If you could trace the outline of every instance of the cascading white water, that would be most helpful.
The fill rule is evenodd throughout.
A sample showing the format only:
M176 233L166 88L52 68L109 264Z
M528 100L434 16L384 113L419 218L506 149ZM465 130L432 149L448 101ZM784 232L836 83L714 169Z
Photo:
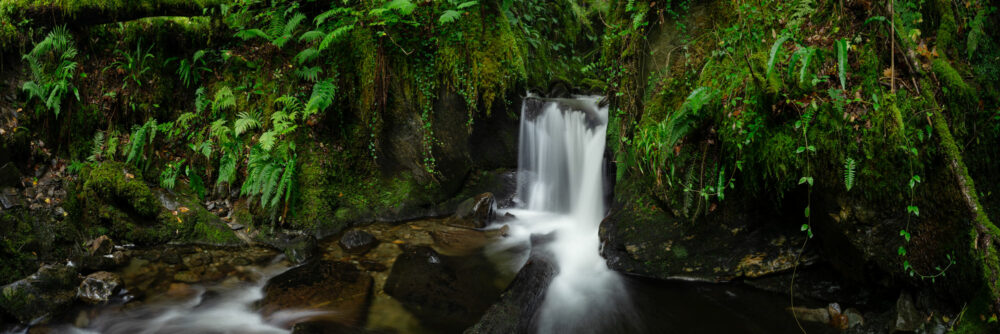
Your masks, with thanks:
M607 332L609 325L603 322L623 320L620 315L630 313L627 293L620 275L609 269L599 252L600 243L598 235L599 225L605 213L603 159L607 122L607 108L599 105L599 97L577 97L573 99L539 99L529 96L522 108L518 180L518 209L509 210L519 218L514 224L515 232L523 238L533 233L545 234L554 232L554 239L547 246L559 270L548 288L536 325L541 333L570 332Z

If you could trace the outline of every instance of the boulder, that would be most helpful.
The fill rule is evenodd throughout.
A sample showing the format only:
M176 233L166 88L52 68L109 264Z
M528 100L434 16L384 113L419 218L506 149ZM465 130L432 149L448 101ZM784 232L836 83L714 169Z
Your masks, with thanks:
M548 255L543 252L536 251L539 247L534 247L528 261L517 274L515 278L502 294L500 301L492 305L480 319L470 328L465 331L466 334L491 333L524 333L531 332L531 326L535 316L544 299L545 293L549 284L556 274L558 269L549 259Z
M7 210L24 205L23 200L21 196L15 188L9 187L4 188L0 189L0 210Z
M908 293L903 292L900 295L896 303L896 316L891 328L890 333L904 333L915 332L921 327L923 320L923 316L916 308L912 298Z
M285 255L287 259L293 263L303 263L312 257L317 252L317 244L316 240L313 236L305 234L289 233L281 233L272 239L263 241L268 245L282 251Z
M80 281L79 276L75 268L65 265L47 265L41 267L36 273L26 278L2 287L0 291L0 309L10 315L18 321L25 324L29 323L36 319L61 311L73 303L76 298L76 290Z
M101 236L88 242L87 247L88 254L92 256L102 256L106 255L111 254L114 249L114 244L112 240L106 235Z
M402 254L398 256L384 285L384 292L398 300L427 327L438 332L459 332L473 324L500 295L501 288L494 285L494 279L498 275L492 264L482 256L451 257L439 254L430 248L422 246L418 247L407 247Z
M303 320L314 321L329 321L355 327L363 326L366 319L373 282L372 278L349 263L317 259L291 269L270 279L264 287L265 296L259 303L261 311L268 316L279 310L294 309L309 309L329 312Z
M345 252L352 254L360 255L365 253L378 245L378 240L371 234L367 232L359 230L352 230L347 232L339 239L338 243Z
M123 283L122 279L116 274L104 271L100 271L88 275L79 286L77 293L78 298L83 301L92 304L101 304L106 303L121 290Z
M453 217L461 222L470 222L472 227L481 228L485 226L496 219L497 205L493 193L487 192L468 199L459 204Z

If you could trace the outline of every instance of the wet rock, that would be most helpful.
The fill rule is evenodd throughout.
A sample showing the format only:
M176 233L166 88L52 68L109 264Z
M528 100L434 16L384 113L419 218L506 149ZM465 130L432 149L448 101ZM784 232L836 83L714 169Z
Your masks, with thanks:
M326 321L307 321L296 323L292 328L292 334L351 334L384 333L395 333L391 331L373 331L363 328L347 326L336 322Z
M314 260L285 272L269 280L264 288L265 297L258 303L265 316L284 309L313 309L321 311L329 311L329 313L309 319L337 322L349 326L361 326L365 322L373 282L372 278L349 263L324 260Z
M122 279L116 274L108 272L102 271L90 274L85 278L79 287L77 293L78 298L83 301L92 304L101 304L106 303L115 295L120 291L123 285Z
M557 272L557 268L549 259L547 254L537 251L535 246L528 261L517 274L515 278L502 294L500 301L491 306L475 325L465 331L466 334L477 333L526 333L531 332L531 324L544 299L546 289Z
M193 271L184 270L186 271L180 271L173 275L174 280L178 282L189 283L197 283L201 281L201 277Z
M457 227L444 227L434 230L428 232L434 242L433 249L440 253L453 256L462 255L468 255L472 254L498 239L506 236L509 231L509 227L505 225L499 229L487 230L481 230Z
M485 226L496 219L496 213L497 205L493 193L487 192L468 199L459 204L453 217L460 221L467 221L471 223L472 227L481 228Z
M892 324L892 329L889 333L897 333L914 332L921 327L923 318L921 314L916 308L913 301L912 296L905 292L900 294L899 298L896 303L896 316L895 320Z
M29 277L2 287L0 291L0 309L22 323L28 323L35 319L60 311L73 303L76 297L76 292L80 279L75 268L64 265L47 265L42 267L34 274Z
M657 207L639 207L637 203L649 203L627 182L636 182L626 180L616 185L615 200L609 215L601 224L599 233L603 246L601 250L610 268L634 275L663 279L676 279L715 282L724 282L739 278L751 278L762 277L792 270L798 258L800 266L812 264L819 257L809 249L799 257L799 250L806 236L797 229L768 221L766 215L761 215L752 201L735 196L733 201L727 201L695 223L678 212L666 211Z
M367 232L359 230L352 230L347 232L339 239L338 243L345 252L352 254L363 254L378 245L378 240L371 234Z
M492 264L481 256L454 257L442 255L427 247L408 247L396 260L384 285L384 291L402 303L404 307L418 317L425 326L439 331L454 332L461 331L474 323L499 296L501 289L492 283L497 274Z
M294 263L301 263L311 258L317 252L317 243L315 238L311 235L291 233L282 233L272 239L264 241L269 245L283 252L288 260Z
M114 249L114 244L112 240L106 234L88 242L87 245L88 254L92 256L101 256L111 254Z

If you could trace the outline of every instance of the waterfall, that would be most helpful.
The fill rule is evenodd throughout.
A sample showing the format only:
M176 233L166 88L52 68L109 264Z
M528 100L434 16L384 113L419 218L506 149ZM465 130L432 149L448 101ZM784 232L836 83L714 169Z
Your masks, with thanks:
M554 233L554 239L546 246L559 270L548 288L536 325L540 333L571 332L606 332L615 326L608 323L621 321L631 312L626 290L619 274L609 269L599 252L600 243L598 235L599 225L605 213L603 161L608 112L607 107L599 105L599 97L577 97L573 99L541 99L529 96L522 107L519 156L517 212L521 225L532 233Z

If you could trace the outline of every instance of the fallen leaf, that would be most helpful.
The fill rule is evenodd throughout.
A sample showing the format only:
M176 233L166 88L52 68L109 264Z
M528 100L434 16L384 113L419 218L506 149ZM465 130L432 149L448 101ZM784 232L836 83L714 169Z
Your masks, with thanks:
M182 206L183 207L179 207L178 210L179 212L184 213L188 212L190 210L186 207Z

